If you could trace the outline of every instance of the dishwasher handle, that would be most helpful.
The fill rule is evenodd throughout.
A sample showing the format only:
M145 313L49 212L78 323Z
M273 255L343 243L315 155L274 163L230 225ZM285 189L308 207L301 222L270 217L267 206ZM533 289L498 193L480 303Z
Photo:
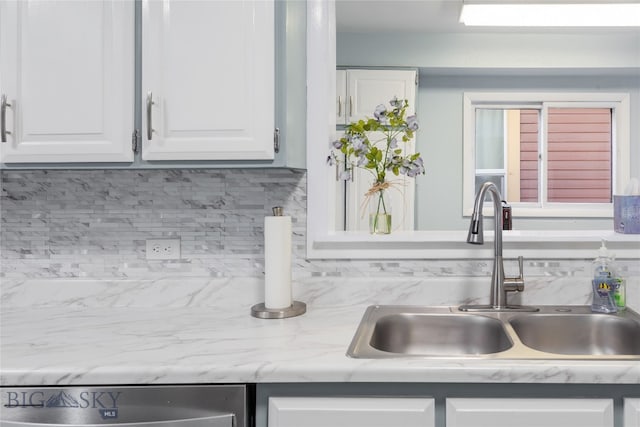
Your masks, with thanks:
M83 424L71 419L67 420L62 417L58 421L33 422L12 420L8 421L0 420L0 427L63 427L66 425L72 425L75 427L89 426L96 427L119 427L125 425L128 427L237 427L236 416L230 413L228 414L221 414L203 417L182 419L141 422L126 422L98 423L92 422Z

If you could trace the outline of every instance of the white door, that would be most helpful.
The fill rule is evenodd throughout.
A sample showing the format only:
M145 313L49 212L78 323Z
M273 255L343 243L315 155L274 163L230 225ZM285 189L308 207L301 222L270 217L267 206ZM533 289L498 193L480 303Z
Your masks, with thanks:
M1 0L0 5L0 92L7 99L2 111L3 131L0 146L0 160L5 163L30 162L128 162L133 160L131 141L134 125L134 2L115 0L90 1L86 0Z
M142 78L143 100L143 160L203 160L274 159L274 0L184 0L144 0L142 4L143 46Z
M624 398L624 418L623 427L640 427L640 398Z
M613 427L613 399L563 399L509 398L452 398L446 400L446 427L601 427Z
M383 70L349 69L347 73L347 124L367 117L372 118L376 105L385 104L389 109L389 101L395 97L409 100L407 115L412 115L415 111L416 87L416 70Z
M273 397L269 399L268 418L268 427L325 427L329 426L352 427L435 427L434 400L430 398L384 398L368 397L364 398L338 397Z

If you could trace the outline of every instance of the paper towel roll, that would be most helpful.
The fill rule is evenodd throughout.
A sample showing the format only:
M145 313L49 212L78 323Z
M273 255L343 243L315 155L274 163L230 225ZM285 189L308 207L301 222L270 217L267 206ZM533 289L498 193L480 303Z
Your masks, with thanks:
M281 309L286 308L292 305L291 266L291 217L287 216L269 216L265 218L264 231L265 247L265 307L268 309Z

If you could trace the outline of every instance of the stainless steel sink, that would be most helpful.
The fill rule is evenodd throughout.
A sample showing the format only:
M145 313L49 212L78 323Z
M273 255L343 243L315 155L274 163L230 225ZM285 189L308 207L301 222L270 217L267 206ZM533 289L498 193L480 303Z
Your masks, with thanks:
M517 316L510 320L511 325L524 345L543 352L571 355L640 355L640 323L628 318L596 314L576 314L572 315L556 314L543 314L535 316Z
M513 346L501 322L487 317L449 314L402 313L382 316L374 325L369 345L376 349L392 353L423 355L451 355L488 354L503 351Z
M410 357L505 359L583 359L640 360L640 315L631 310L616 314L591 313L588 306L540 306L538 312L525 313L517 312L486 312L478 313L462 312L455 307L385 306L375 305L367 309L346 354L355 358L387 358Z

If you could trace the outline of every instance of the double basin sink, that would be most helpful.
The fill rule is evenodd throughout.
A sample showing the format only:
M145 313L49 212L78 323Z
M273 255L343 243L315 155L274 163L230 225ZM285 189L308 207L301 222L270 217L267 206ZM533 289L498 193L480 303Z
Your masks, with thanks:
M434 357L504 359L579 359L640 360L640 315L630 309L614 314L591 313L589 306L540 306L538 312L462 312L455 307L386 306L375 305L367 308L346 355L356 358Z

